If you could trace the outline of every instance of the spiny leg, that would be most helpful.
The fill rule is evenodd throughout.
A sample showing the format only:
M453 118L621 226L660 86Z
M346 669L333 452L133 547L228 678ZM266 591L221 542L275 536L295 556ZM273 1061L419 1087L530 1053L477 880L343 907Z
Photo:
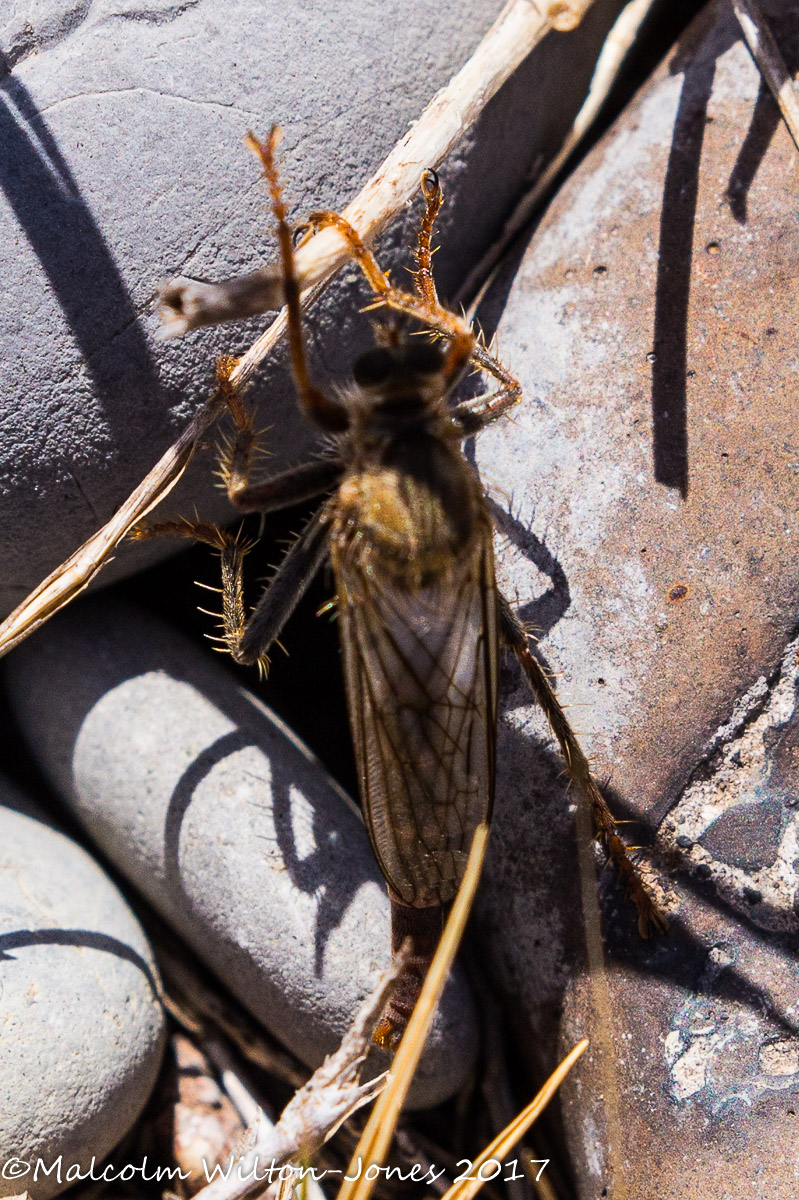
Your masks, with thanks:
M542 667L533 654L525 628L504 597L500 597L500 629L503 640L516 655L537 701L547 718L560 746L569 776L589 803L596 828L637 909L639 930L644 937L653 931L666 931L666 922L648 893L623 841L618 835L616 822L590 771L590 766Z
M222 585L221 589L223 610L221 614L207 614L221 616L223 634L221 640L225 648L236 659L239 645L245 626L245 612L243 582L243 564L246 554L252 549L253 543L242 541L238 533L233 534L212 524L184 518L137 526L131 533L130 539L140 541L162 536L177 536L204 543L218 551L220 555ZM266 667L267 659L262 665Z
M468 323L461 317L441 305L437 300L432 303L424 294L415 295L392 287L381 270L372 252L366 248L357 232L343 216L333 212L315 212L308 217L306 224L313 233L333 226L347 242L353 258L360 268L377 297L375 307L384 305L393 310L415 318L452 343L448 357L452 365L446 369L454 380L469 358L497 380L500 385L498 392L483 404L486 411L495 405L497 416L517 402L521 395L521 388L518 382L475 337Z
M269 664L268 653L317 572L327 552L328 530L327 504L322 504L290 547L275 574L248 618L245 611L243 573L244 559L253 544L244 542L236 535L207 523L182 519L138 527L131 536L138 540L164 535L179 536L206 543L219 551L221 560L222 593L222 646L241 665L256 665L264 672ZM306 477L308 468L299 468L267 483L273 487L272 508L284 508L307 497ZM278 495L277 483L282 489Z
M513 387L501 388L493 394L462 402L451 410L452 421L460 427L464 436L470 436L481 432L486 426L504 415L518 403L521 393L520 386L513 380Z
M280 129L273 124L265 143L259 142L251 132L246 136L245 143L256 155L261 162L269 190L277 232L282 264L284 293L287 309L289 346L300 405L304 412L326 431L344 431L348 425L348 416L345 408L311 383L306 361L300 301L300 291L294 263L292 231L289 227L275 160L275 152L280 139Z
M216 372L219 392L226 405L235 427L233 436L222 442L219 457L219 475L233 504L242 513L265 513L282 509L326 493L334 487L342 473L342 463L333 455L312 460L254 484L250 479L258 452L257 437L254 430L252 410L243 402L240 389L233 384L232 375L237 359L223 355L217 362Z
M439 303L432 270L432 234L435 220L443 203L443 195L437 173L430 168L422 174L421 188L425 201L425 208L417 238L416 259L417 269L413 276L415 289L420 298L431 306L438 307Z
M238 646L237 661L247 665L268 663L268 651L278 638L285 624L304 595L328 553L329 531L329 512L326 502L313 515L290 547L248 619Z
M466 434L476 433L487 424L507 412L521 398L521 386L500 361L487 350L479 335L474 340L470 356L480 367L494 376L500 384L498 391L490 397L480 397L478 401L468 401L453 410L453 420L462 425ZM438 299L432 267L432 235L435 221L443 203L443 195L438 174L429 168L422 175L421 186L425 207L417 238L416 258L417 270L413 275L416 294L436 313L447 312ZM465 321L460 321L463 328L470 328Z

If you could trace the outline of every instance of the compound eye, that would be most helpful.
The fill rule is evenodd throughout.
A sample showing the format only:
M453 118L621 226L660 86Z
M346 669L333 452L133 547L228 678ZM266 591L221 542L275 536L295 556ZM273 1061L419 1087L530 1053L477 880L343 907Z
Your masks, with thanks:
M378 347L367 352L357 359L353 367L353 376L355 381L359 386L368 388L378 386L384 382L396 370L396 362L395 357L391 350L383 347Z
M408 369L417 375L426 375L439 373L442 369L444 360L444 355L437 344L416 341L407 347L405 353L405 362Z

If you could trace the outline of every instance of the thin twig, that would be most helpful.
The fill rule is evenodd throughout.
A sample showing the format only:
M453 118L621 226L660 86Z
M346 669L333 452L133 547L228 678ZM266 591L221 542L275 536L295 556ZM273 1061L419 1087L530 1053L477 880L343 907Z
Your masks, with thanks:
M575 28L595 0L554 0L548 5L530 0L511 0L463 68L429 105L343 214L367 241L377 235L416 192L422 170L441 162L484 109L487 103L549 29L568 30ZM184 433L164 455L109 522L54 571L0 624L0 658L84 590L129 532L174 488L201 438L219 414L215 395L199 410ZM167 287L161 310L167 313L166 332L171 335L236 315L228 299L219 310L221 288L241 299L242 288L263 288L260 307L253 307L251 298L239 308L242 314L275 310L282 305L282 275L274 266L243 280L214 285L177 280ZM297 271L303 290L303 310L316 300L349 256L342 237L331 227L311 239L297 251ZM233 388L241 389L287 329L284 309L237 363L228 380Z
M247 1126L255 1127L259 1121L264 1123L264 1127L274 1126L248 1084L242 1077L240 1070L228 1048L221 1041L211 1040L203 1043L203 1048L218 1071L224 1089ZM323 1190L317 1180L309 1175L304 1178L305 1200L326 1200Z
M438 166L477 119L484 107L550 29L574 29L594 0L573 0L569 3L538 4L528 0L511 0L460 72L438 93L342 215L367 244L380 234L417 192L422 171ZM282 271L276 263L244 277L208 285L178 277L164 287L161 298L163 336L176 336L198 327L275 310L283 305ZM349 245L335 229L327 228L300 246L296 255L296 272L302 289L327 281L350 257Z
M732 5L748 47L757 66L777 103L794 142L799 150L799 96L793 79L790 74L769 26L754 0L732 0Z
M264 1173L271 1168L308 1159L339 1127L344 1120L375 1097L385 1087L386 1075L380 1075L361 1084L358 1079L361 1066L372 1047L371 1036L405 962L401 952L390 968L382 975L377 987L361 1008L338 1050L327 1058L305 1085L298 1090L275 1125L259 1111L257 1123L250 1130L247 1147L232 1168L214 1179L196 1195L195 1200L242 1200L256 1190L264 1188Z
M201 438L214 422L219 410L218 394L214 393L197 412L187 427L108 522L44 580L12 613L0 626L0 658L4 655L85 589L134 526L168 495L182 476Z
M362 1160L370 1166L380 1166L384 1162L399 1115L424 1046L437 1004L459 945L478 883L486 846L488 831L486 825L480 825L475 832L465 872L418 1000L394 1060L390 1085L383 1093L371 1114L347 1172L352 1179L344 1182L338 1194L338 1200L368 1200L375 1181L366 1173L353 1176L353 1169Z
M613 25L599 55L586 98L573 123L558 153L540 174L531 188L518 202L497 240L471 271L458 292L456 303L470 303L469 318L473 314L497 265L508 248L546 199L551 187L569 159L589 132L619 75L622 65L642 26L652 10L662 0L630 0Z
M211 1037L201 1039L201 1048L218 1073L221 1085L244 1123L248 1127L254 1125L263 1111L263 1106L253 1094L250 1088L244 1080L228 1048L220 1039Z
M571 1069L590 1044L588 1039L582 1039L555 1070L530 1104L502 1130L474 1161L469 1177L455 1182L442 1200L471 1200L483 1185L479 1177L480 1166L492 1159L501 1162L537 1118L550 1101Z
M485 977L475 955L469 954L466 963L468 978L474 992L480 1018L483 1068L480 1085L492 1127L500 1128L506 1125L516 1110L512 1099L503 1034L502 1009L493 993L489 982ZM504 1182L510 1200L530 1200L534 1189L525 1177L518 1178L515 1174Z

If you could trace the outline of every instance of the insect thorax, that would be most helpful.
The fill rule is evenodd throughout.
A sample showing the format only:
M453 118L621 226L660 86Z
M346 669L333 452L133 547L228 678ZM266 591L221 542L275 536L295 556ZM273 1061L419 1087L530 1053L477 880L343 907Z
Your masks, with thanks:
M332 536L334 564L359 560L361 566L374 573L387 574L407 590L418 590L445 578L470 550L485 521L478 485L456 442L421 422L394 435L378 436L368 435L353 446L355 461L345 475L335 500Z

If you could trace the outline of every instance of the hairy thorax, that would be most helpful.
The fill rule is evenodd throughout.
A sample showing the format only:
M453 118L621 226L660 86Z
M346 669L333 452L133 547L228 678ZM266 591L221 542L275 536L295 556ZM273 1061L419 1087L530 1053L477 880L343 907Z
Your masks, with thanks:
M362 574L391 576L403 588L414 591L443 580L471 547L481 521L485 519L480 503L477 481L456 446L424 430L409 432L374 447L345 475L336 498L332 535L333 559L343 566L357 566Z

